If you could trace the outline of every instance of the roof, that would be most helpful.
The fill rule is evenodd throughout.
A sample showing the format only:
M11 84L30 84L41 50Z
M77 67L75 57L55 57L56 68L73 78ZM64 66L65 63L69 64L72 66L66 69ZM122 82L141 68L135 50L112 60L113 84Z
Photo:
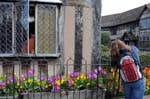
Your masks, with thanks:
M120 22L115 22L120 20L115 20L121 15L119 14L112 14L114 15L102 16L102 21L101 19L102 25L102 27L107 27L116 25L118 25L116 24Z
M60 0L28 0L30 1L37 2L50 3L62 3L62 1Z
M150 3L149 3L145 6L148 6L146 7L150 9Z
M62 4L63 3L62 0L28 0L31 2L35 2L48 3L56 3L59 4L57 3ZM17 2L21 0L19 0L0 0L0 2Z
M125 12L111 15L103 16L102 17L102 27L109 27L118 25L132 22L137 21L138 21L142 13L146 7L149 9L150 9L150 2L149 4L141 6L137 8L135 8Z
M133 33L129 32L125 32L121 38L122 40L126 40L127 37L130 41L137 40L138 40L136 36L135 38L135 34L134 36Z

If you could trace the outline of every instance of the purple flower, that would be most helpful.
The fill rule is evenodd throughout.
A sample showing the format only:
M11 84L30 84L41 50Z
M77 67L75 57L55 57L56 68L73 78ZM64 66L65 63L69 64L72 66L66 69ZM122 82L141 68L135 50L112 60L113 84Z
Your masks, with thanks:
M32 76L33 76L34 72L34 69L30 69L28 72L29 75Z
M94 69L94 73L98 74L98 69Z
M92 77L92 73L89 73L88 76L89 79L93 78Z
M53 76L49 78L48 77L48 82L54 85L55 83L55 77Z
M12 83L14 82L15 78L13 76L9 76L11 77L8 77L9 82Z
M98 67L98 71L101 71L103 69L100 67Z
M89 73L88 76L89 79L92 79L97 78L97 74L93 73Z
M58 92L58 90L59 92L61 88L59 87L61 86L54 86L54 91Z
M75 72L69 71L68 74L70 75Z
M63 78L62 77L59 73L58 75L56 75L55 79L59 80Z
M97 78L97 74L93 74L93 76L92 74L93 78Z
M0 87L5 87L6 86L6 82L0 82Z
M67 81L69 85L72 85L72 79L70 79Z
M22 78L25 78L25 76L26 75L22 74L21 73L20 78L24 79Z
M41 75L40 78L41 81L45 80L45 76L43 75Z
M105 70L103 69L102 68L101 73L102 75L106 75L107 74Z
M76 73L73 72L70 74L71 78L75 78L76 77Z

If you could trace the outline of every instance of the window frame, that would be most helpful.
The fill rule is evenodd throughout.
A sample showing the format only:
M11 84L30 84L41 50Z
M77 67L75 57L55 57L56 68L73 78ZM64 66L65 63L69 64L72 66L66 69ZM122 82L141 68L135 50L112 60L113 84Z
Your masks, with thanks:
M38 32L37 27L38 29L38 22L37 24L38 20L38 5L46 5L44 4L37 4L35 8L35 54L38 56L45 56L58 57L59 56L58 49L58 22L59 18L58 14L59 16L58 11L58 6L56 5L55 4L56 8L56 13L55 17L56 15L55 26L55 38L56 36L55 41L55 50L56 48L55 53L51 54L42 54L38 53Z
M11 47L12 51L11 49L12 53L0 53L0 57L7 56L13 56L15 52L14 47L14 33L15 35L14 31L15 33L14 27L15 29L14 24L14 12L13 14L14 8L14 4L11 2L0 2L0 4L8 4L12 6L12 11L11 12L12 18L11 22L12 20L12 49Z
M148 23L150 20L150 13L148 12L150 12L148 9L144 11L141 16L139 22L139 33L140 31L139 35L139 39L140 49L143 50L150 50L150 43L147 42L150 42L150 35L149 37L150 29L150 25ZM140 25L144 23L147 23L145 24L144 24L144 28Z
M38 7L37 5L39 4L34 4L36 5L35 8L35 53L33 54L29 53L29 30L28 28L27 39L27 54L23 53L23 52L19 54L17 52L16 54L15 41L15 35L16 37L15 30L15 12L14 14L15 8L15 3L13 2L0 2L0 4L11 4L12 6L12 12L11 10L12 14L12 53L0 53L0 57L12 57L17 56L32 57L57 57L61 54L58 51L58 47L59 43L58 45L59 37L59 16L60 18L59 13L59 7L56 5L53 6L56 6L55 17L56 15L55 22L55 34L54 34L56 38L55 39L55 53L44 54L44 53L42 54L38 53L38 49L37 36L38 36L37 31L38 25L37 27L38 18L37 13L38 15ZM30 6L31 5L33 4L29 2L29 8ZM49 5L53 5L54 4L47 4ZM42 4L43 5L46 3ZM28 27L29 29L29 24Z

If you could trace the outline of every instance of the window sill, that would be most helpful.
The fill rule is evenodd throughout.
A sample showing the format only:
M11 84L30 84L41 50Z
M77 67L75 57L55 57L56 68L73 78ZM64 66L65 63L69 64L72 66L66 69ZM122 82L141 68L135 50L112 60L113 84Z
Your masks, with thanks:
M57 58L61 56L61 53L56 53L58 54L20 54L16 55L10 54L0 54L0 58L23 58L21 57L28 58Z

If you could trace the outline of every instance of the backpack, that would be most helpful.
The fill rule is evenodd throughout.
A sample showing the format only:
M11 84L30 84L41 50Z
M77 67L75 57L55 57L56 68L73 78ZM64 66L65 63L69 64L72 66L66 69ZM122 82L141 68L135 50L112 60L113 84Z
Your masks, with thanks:
M140 71L139 66L134 58L129 54L124 54L124 55L120 57L119 66L120 72L121 78L122 76L123 81L128 82L133 82L138 80L142 78L142 73Z

